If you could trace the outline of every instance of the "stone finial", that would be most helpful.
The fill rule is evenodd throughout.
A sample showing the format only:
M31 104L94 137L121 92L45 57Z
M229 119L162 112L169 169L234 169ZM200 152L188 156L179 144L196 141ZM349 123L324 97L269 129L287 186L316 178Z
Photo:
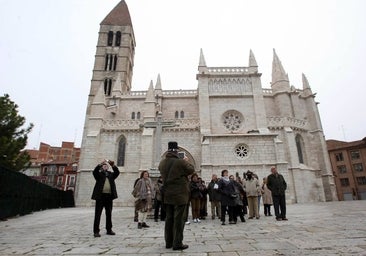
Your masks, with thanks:
M118 73L116 80L113 86L112 92L113 96L115 96L119 94L120 96L122 93L122 85L120 73Z
M155 102L154 91L153 82L151 79L150 83L147 93L146 97L145 102Z
M309 96L313 94L307 78L306 77L304 73L302 73L302 77L303 89L303 95L305 96Z
M200 52L199 67L206 67L206 63L202 48L201 47Z
M272 80L271 85L274 90L287 90L290 88L288 75L287 74L284 69L281 62L278 57L276 53L275 49L273 49L273 53L272 72Z
M101 82L101 83L94 97L93 102L92 104L94 105L99 104L106 105L105 98L104 86L104 82Z
M160 74L158 74L156 83L155 88L157 90L161 90L162 89L161 82Z
M250 48L249 63L249 67L258 67L255 57L252 50Z

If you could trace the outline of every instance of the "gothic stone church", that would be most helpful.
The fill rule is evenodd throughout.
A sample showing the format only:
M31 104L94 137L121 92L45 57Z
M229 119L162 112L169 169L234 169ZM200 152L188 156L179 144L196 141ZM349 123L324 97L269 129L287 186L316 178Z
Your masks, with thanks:
M127 4L122 0L101 22L83 134L76 192L76 204L80 206L90 206L95 202L90 199L95 181L92 174L93 168L105 158L115 160L121 172L116 182L119 197L115 201L116 206L132 206L134 201L131 193L134 182L142 170L149 170L152 177L160 175L157 168L159 162L166 153L168 141L177 141L180 149L186 154L198 173L206 182L210 181L212 173L220 175L223 169L229 170L229 174L242 174L248 170L255 172L260 180L269 174L271 166L277 166L278 171L283 174L288 184L287 197L288 203L298 203L336 200L335 187L320 118L315 97L304 74L302 90L291 86L287 75L275 51L273 53L273 60L271 88L262 88L261 77L253 52L249 51L249 65L241 67L212 67L207 65L202 50L199 57L197 79L197 88L190 90L164 90L159 74L155 83L151 82L147 91L133 91L131 82L133 73L135 46L135 36Z

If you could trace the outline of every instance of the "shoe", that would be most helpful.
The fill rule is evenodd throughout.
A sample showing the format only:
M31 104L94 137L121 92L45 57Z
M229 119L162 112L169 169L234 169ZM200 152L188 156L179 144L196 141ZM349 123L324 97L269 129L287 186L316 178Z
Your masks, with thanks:
M195 220L198 222L199 224L201 221L199 218Z
M215 216L212 216L212 220L216 219L215 218Z
M109 235L115 235L116 233L111 230L109 232L108 230L106 234Z
M287 221L289 220L285 217L286 218L282 218L283 221Z
M149 226L144 222L142 222L142 227L147 228L151 227Z
M269 213L268 216L272 216L273 215Z
M154 219L155 222L158 222L158 219Z
M277 222L278 221L282 221L282 218L278 217L276 217Z
M142 229L142 223L138 222L138 229Z
M221 225L226 225L225 222L222 222Z
M171 249L173 247L170 245L166 245L165 248L167 249Z
M253 219L253 217L249 217L248 219Z
M256 217L256 219L260 219L260 217Z
M98 233L94 233L94 237L100 237L102 236Z
M191 222L187 221L186 220L185 225L189 225L190 223Z
M178 247L173 247L173 250L184 250L188 248L189 246L184 244Z
M134 222L138 222L138 218L136 216L134 219Z
M198 222L197 219L194 219L193 222L196 223Z
M236 222L234 221L229 221L229 224L236 224Z

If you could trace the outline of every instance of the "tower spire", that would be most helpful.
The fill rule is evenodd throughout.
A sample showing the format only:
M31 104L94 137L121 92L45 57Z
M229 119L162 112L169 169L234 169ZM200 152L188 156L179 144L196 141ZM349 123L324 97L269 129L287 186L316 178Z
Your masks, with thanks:
M206 64L205 58L203 52L202 48L201 47L200 52L199 67L207 67Z
M250 48L249 63L249 67L258 67L255 57L252 50Z
M109 25L124 26L128 25L132 26L132 23L130 15L127 4L124 0L121 0L114 8L104 19L100 24L101 25Z
M156 83L155 88L157 90L161 90L162 89L161 85L161 81L160 74L158 74Z
M288 90L290 89L289 80L288 76L283 67L282 64L277 55L275 49L273 49L273 53L272 72L272 79L271 86L274 91L279 91Z
M114 84L112 91L113 96L117 96L118 94L118 96L122 95L122 85L120 73L118 73L117 77Z
M313 94L307 78L306 77L304 73L302 73L302 77L303 89L303 96L309 96Z
M94 97L92 104L93 105L106 105L105 99L104 84L103 82L102 82L99 87L95 96Z
M150 83L147 93L146 97L145 102L155 102L154 91L153 82L151 79Z

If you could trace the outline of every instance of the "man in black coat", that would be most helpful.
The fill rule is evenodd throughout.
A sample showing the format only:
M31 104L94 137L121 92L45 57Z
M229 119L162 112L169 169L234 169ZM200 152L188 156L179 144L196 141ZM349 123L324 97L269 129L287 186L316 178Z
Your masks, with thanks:
M96 181L95 185L93 190L92 199L96 200L95 207L95 213L93 230L94 232L94 237L100 237L100 230L99 228L101 215L103 208L105 209L106 219L106 229L108 235L115 235L115 232L112 231L112 212L113 200L118 197L115 182L114 180L118 177L120 173L118 168L115 166L113 161L109 160L106 160L96 166L93 172L93 175ZM108 164L113 168L113 172L109 170Z
M285 221L289 220L286 217L286 204L285 191L287 188L287 184L284 179L282 175L278 173L278 172L275 166L271 167L271 173L267 178L267 186L269 190L271 190L273 202L276 218L277 221L285 220Z

